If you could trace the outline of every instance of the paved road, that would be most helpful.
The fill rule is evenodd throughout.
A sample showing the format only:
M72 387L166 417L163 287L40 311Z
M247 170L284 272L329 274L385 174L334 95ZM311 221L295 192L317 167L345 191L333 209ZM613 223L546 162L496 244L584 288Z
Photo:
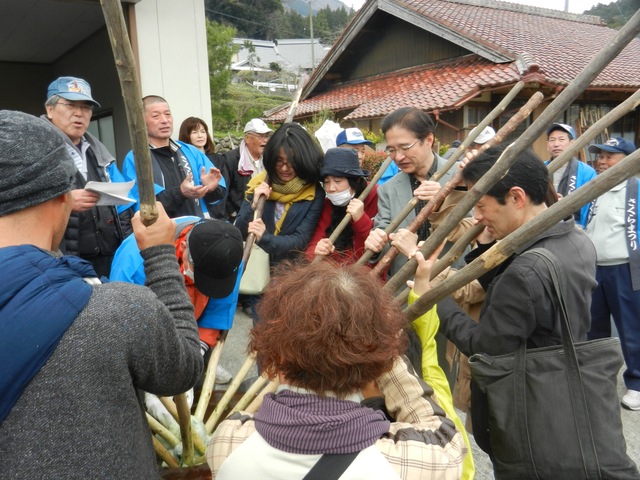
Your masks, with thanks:
M249 329L251 328L251 318L238 310L236 316L234 326L230 332L221 359L221 363L229 372L234 373L238 371L246 358L246 349ZM624 432L627 444L627 453L640 466L640 411L630 411L622 408L622 417ZM470 436L474 458L476 463L476 480L489 480L494 478L490 461L486 455L473 443L473 436ZM621 375L618 381L619 398L621 398L625 390ZM246 377L248 378L257 376L257 371L254 366ZM459 412L460 416L465 415Z

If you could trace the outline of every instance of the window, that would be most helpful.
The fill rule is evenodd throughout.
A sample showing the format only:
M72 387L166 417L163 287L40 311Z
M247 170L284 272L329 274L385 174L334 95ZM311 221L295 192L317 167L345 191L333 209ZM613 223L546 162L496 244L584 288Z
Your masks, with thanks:
M464 106L464 127L473 127L477 125L490 113L491 109L490 105L468 104Z
M102 142L115 159L116 151L115 132L113 120L113 116L110 114L92 118L89 126L88 131Z

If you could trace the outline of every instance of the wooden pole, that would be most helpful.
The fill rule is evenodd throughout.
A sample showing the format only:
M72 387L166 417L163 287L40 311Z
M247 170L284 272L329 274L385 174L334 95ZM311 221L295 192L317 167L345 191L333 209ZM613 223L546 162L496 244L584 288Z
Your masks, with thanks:
M161 396L157 396L162 404L167 410L177 423L178 421L179 423L179 417L176 406L172 398L168 397Z
M264 375L260 375L252 385L232 409L229 414L230 415L236 412L244 409L254 398L270 380Z
M517 94L521 91L525 83L521 81L516 84L497 106L470 132L462 143L442 168L433 175L430 180L437 181L447 172L464 153L466 149L486 126L487 126L501 113ZM387 235L395 231L405 218L413 211L418 202L417 197L413 197L397 215L385 229ZM363 265L367 263L375 254L372 250L365 250L362 256L357 260L356 264ZM381 271L380 267L377 272Z
M151 225L156 221L158 214L154 189L153 177L146 125L144 119L140 86L132 50L127 32L120 0L100 0L111 44L120 83L129 129L130 138L135 160L135 165L140 204L140 214L144 225Z
M180 466L176 459L160 442L156 437L152 435L152 442L156 453L158 457L166 463L169 467L174 468L179 468Z
M243 275L246 270L253 246L255 242L256 238L255 234L249 233L245 242L242 261L243 261L244 268ZM255 220L262 217L263 210L267 199L266 196L263 195L258 198L254 215L253 220ZM270 184L268 174L265 178L266 182Z
M206 413L206 410L210 400L214 386L217 368L227 336L228 331L222 331L214 347L209 359L203 384L194 415L198 419L202 421Z
M389 157L387 157L380 167L371 181L358 198L360 200L364 202L393 160ZM351 220L351 216L348 212L329 237L330 242L334 245L340 235L348 225ZM324 259L325 255L316 255L314 258L314 262Z
M587 145L592 139L597 137L603 130L630 111L634 110L640 103L640 89L626 100L595 123L581 136L573 143L559 156L548 164L548 169L551 175L566 163ZM458 259L465 247L485 228L479 224L466 232L442 258L437 261L432 272L432 279L440 273L448 266ZM404 304L409 293L409 289L407 288L395 297L397 302Z
M581 206L596 198L633 175L640 175L640 150L636 150L618 163L538 215L533 219L504 238L475 260L453 275L421 296L417 301L405 310L408 320L414 320L426 312L439 300L478 277L487 271L497 266L512 255L518 247L524 244L563 219L569 216Z
M602 48L591 61L542 113L531 125L504 153L501 159L475 185L464 197L426 241L421 250L425 255L429 255L445 240L446 236L498 179L504 175L522 152L527 148L543 133L559 114L567 108L589 85L598 75L640 31L640 11L638 11L616 35L613 39ZM395 274L385 287L396 290L414 274L417 264L416 259L411 259Z
M604 130L627 113L635 109L640 103L640 90L637 90L636 92L596 122L568 148L548 165L549 172L552 174L567 162L586 146Z
M457 260L469 244L481 233L485 226L477 224L467 230L454 244L447 252L445 255L436 262L431 273L431 278L434 278ZM410 291L411 290L407 287L393 299L399 304L404 305L405 304Z
M185 392L174 397L179 418L180 431L182 442L182 463L187 466L193 465L194 459L194 445L192 436L191 415L190 408L187 401Z
M495 136L484 144L479 150L480 153L501 142L514 131L519 124L523 122L542 101L544 97L542 93L536 92L518 112L497 132ZM441 205L444 200L458 185L462 178L460 171L457 173L431 198L414 219L406 228L413 233L417 232L420 226L427 220L429 215L437 208ZM397 248L391 246L370 273L377 276L386 271L399 252Z
M292 122L301 96L304 85L306 82L306 76L301 76L297 90L291 104L286 118L284 124ZM244 269L246 270L249 259L255 240L255 235L251 233L247 236L243 253L243 257ZM260 196L257 200L254 215L254 220L262 217L265 203L267 199L265 196ZM270 184L270 180L268 175L266 175L265 180L266 183Z
M256 361L255 353L251 353L242 366L227 390L216 406L214 410L204 426L208 435L212 433L216 425L230 401L249 371Z
M166 441L170 444L171 448L173 448L179 444L180 440L170 431L156 419L147 412L145 412L148 423L153 433L157 434Z
M261 392L256 397L245 409L246 412L251 413L255 413L259 408L262 403L264 396L269 393L274 393L279 385L278 379L274 379L274 381L269 382L267 386L263 388Z
M485 127L489 126L490 123L502 113L513 99L525 86L524 82L518 81L509 92L495 108L469 133L462 143L448 160L445 165L434 174L431 180L438 181L454 165Z

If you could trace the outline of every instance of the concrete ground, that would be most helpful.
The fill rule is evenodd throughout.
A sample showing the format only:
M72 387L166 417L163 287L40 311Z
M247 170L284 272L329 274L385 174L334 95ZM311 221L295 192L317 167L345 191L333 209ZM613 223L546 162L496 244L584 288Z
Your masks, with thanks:
M237 373L247 357L247 349L248 333L252 325L251 318L244 314L241 310L237 310L234 325L228 336L221 358L221 364L232 374ZM627 454L640 466L640 411L632 411L622 408L622 417L624 433L627 444ZM494 478L491 463L486 455L476 446L472 435L470 435L472 450L476 466L476 480L489 480ZM625 392L625 388L620 374L618 382L619 399ZM257 372L255 365L249 372L246 378L257 377ZM464 423L464 416L463 412L458 412L462 418Z

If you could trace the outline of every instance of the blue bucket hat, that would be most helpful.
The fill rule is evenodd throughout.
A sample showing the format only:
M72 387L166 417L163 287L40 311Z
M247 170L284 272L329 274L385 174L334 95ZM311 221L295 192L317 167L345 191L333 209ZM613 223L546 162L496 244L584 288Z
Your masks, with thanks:
M51 98L54 94L71 101L88 101L100 109L100 104L91 97L91 88L88 82L83 79L74 77L60 77L51 83L48 88L47 99Z

